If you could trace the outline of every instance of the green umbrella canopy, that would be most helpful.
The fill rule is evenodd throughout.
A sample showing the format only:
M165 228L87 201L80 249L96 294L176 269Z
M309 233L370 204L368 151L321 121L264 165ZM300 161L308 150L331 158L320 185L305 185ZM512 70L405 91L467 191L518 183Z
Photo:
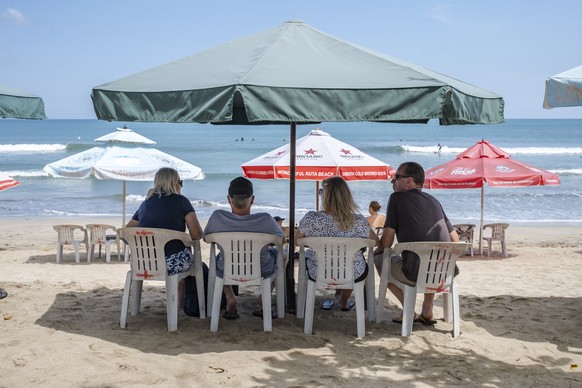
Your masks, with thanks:
M275 28L233 41L203 52L93 88L92 98L97 118L103 120L157 122L188 122L222 124L290 124L290 166L289 225L295 225L295 152L296 124L319 122L424 122L438 118L442 125L467 124L491 124L503 122L504 103L501 96L427 69L349 43L319 31L300 21L288 21ZM294 311L294 272L291 264L287 269L288 308ZM290 229L290 243L294 242L294 228Z
M44 108L44 103L41 97L4 85L0 84L0 117L5 118L34 119L46 119Z
M317 30L300 21L288 21L275 28L226 43L215 48L96 87L91 92L97 118L104 120L160 122L190 122L224 124L277 124L286 123L375 121L380 122L424 122L437 117L442 125L465 124L489 124L502 122L504 102L501 96L441 74L341 40Z

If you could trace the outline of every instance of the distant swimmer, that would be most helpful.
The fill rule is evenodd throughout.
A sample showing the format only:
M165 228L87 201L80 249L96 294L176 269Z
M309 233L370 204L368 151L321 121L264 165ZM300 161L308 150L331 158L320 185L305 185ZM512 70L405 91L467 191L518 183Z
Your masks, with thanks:
M439 144L441 143L437 143L438 151L438 153L440 153L442 148L443 147Z

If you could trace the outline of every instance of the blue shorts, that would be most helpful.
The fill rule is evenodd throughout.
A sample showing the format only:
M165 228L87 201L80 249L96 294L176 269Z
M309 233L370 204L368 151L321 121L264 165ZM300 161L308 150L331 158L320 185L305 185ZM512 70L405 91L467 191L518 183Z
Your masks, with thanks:
M193 265L193 257L190 248L186 247L183 250L176 253L170 255L165 257L168 275L175 275L179 273L183 273L188 271Z

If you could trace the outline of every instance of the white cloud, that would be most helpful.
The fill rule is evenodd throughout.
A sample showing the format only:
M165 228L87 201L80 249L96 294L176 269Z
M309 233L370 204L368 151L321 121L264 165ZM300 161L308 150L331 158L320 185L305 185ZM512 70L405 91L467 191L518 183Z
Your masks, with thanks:
M449 21L449 16L450 16L448 11L451 7L451 5L449 4L438 4L432 9L429 15L429 17L439 21L445 23Z
M2 18L10 20L17 23L26 23L26 19L24 15L18 10L13 8L7 7L5 11L1 14Z

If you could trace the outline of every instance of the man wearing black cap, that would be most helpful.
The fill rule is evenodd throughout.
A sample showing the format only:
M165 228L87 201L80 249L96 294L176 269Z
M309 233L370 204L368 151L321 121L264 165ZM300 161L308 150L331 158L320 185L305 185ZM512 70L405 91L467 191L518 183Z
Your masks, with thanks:
M285 234L273 217L267 213L257 213L251 214L251 208L254 202L253 187L252 182L243 177L238 177L231 181L229 186L227 199L231 207L231 212L223 210L216 210L210 217L204 230L204 235L222 232L251 232L272 234L284 238ZM276 271L276 255L271 255L266 247L261 252L261 272L263 277L269 277ZM236 298L231 285L225 285L224 290L227 300L227 304L224 317L228 319L234 319L239 318L236 309ZM223 275L224 264L221 255L217 255L216 268L217 276L222 277Z

